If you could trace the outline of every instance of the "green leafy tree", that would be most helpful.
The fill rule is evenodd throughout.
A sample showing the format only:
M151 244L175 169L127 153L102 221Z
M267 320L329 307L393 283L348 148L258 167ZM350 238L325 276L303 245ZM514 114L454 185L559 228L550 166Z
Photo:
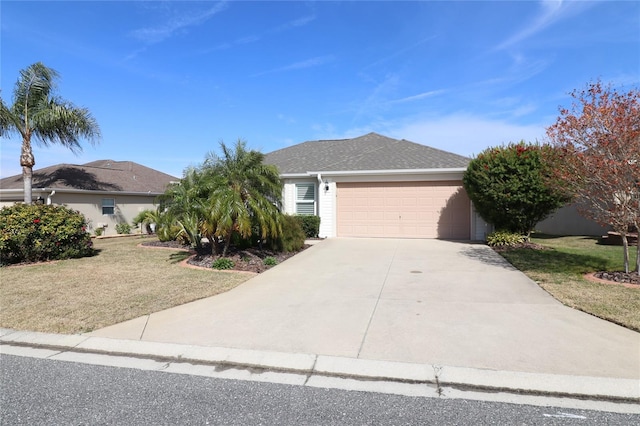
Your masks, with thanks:
M206 200L204 222L217 253L224 257L228 250L234 231L245 239L257 232L260 238L277 237L281 231L281 214L278 207L281 200L282 184L276 166L263 164L264 154L254 150L246 150L246 142L239 139L232 150L222 142L220 144L222 155L209 154L200 170L204 177L203 186L209 191L209 196Z
M501 147L488 148L471 161L463 176L463 184L478 213L488 222L494 225L496 229L520 233L528 237L537 223L545 218L568 201L568 197L560 185L556 186L549 184L552 174L550 168L544 159L553 154L552 147L521 142Z
M81 151L80 138L87 138L92 144L100 139L100 130L96 121L87 109L78 107L67 101L55 95L56 81L59 76L56 71L38 62L20 71L20 76L15 86L13 96L13 103L10 107L0 97L0 136L4 137L18 133L22 138L22 143L20 159L24 184L24 202L30 204L32 200L32 178L35 161L32 149L32 140L42 145L59 144L69 148L73 153Z

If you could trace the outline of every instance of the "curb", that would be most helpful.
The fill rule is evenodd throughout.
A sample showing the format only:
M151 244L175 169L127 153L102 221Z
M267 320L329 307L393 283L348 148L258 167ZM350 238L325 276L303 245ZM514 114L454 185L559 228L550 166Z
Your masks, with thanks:
M389 382L403 384L421 384L435 388L439 395L444 387L462 391L497 392L520 395L557 397L634 404L640 403L640 380L630 379L546 374L478 369L470 368L360 359L322 355L265 351L116 339L78 335L68 335L0 329L0 344L4 345L53 350L63 352L123 356L166 362L183 363L240 369L299 374L308 377L340 378L372 382Z

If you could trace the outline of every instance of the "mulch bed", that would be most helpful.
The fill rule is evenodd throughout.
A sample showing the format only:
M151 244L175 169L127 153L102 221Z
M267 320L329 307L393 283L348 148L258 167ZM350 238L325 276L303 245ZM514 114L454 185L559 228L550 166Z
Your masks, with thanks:
M242 249L238 249L234 247L230 247L226 257L234 262L234 266L231 270L259 273L263 272L273 267L264 264L264 259L268 257L274 258L279 264L300 252L280 253L265 249L254 248ZM143 246L151 247L170 248L188 250L194 254L187 260L187 264L199 267L207 268L211 268L213 263L218 257L211 254L211 248L209 244L205 244L200 252L196 252L187 245L183 245L176 241L160 242L162 241L152 241L142 243ZM301 251L309 247L309 245L305 245Z
M616 283L625 284L631 284L636 285L640 287L640 275L636 274L638 272L626 273L618 271L610 272L605 271L601 271L593 274L593 276L599 279L609 281Z
M640 276L635 272L627 273L619 271L599 271L592 274L587 274L586 279L593 277L612 284L622 284L628 286L638 286L640 289ZM524 242L519 244L511 246L499 246L491 247L497 252L503 252L515 249L548 250L550 248L537 244L528 242Z

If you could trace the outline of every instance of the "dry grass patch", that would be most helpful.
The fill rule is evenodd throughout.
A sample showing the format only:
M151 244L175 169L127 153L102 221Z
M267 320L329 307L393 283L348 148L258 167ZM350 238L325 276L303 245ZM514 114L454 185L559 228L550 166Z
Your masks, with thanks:
M620 285L592 282L583 278L583 274L603 270L622 270L622 247L598 245L596 237L553 237L541 235L532 237L532 242L545 246L549 250L516 249L501 253L508 261L531 278L558 300L564 304L640 332L640 288L628 288ZM635 257L635 249L631 249L630 256Z
M199 299L215 295L230 290L250 278L248 274L218 271L196 270L183 267L177 264L188 256L187 252L138 247L141 241L149 240L143 237L95 240L95 248L101 252L94 257L61 261L51 263L0 268L0 326L15 329L62 333L77 333L90 331Z

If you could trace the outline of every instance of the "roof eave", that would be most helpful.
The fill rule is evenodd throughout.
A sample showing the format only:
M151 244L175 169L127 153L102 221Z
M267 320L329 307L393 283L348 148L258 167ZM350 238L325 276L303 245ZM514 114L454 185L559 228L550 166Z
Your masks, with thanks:
M459 167L457 168L441 168L419 169L400 169L378 170L362 170L340 171L309 171L305 173L287 173L281 174L281 177L286 178L290 178L316 176L319 174L323 176L346 176L369 175L404 175L427 174L457 174L464 173L467 168L465 167Z
M158 196L163 194L165 192L155 192L119 191L90 190L69 189L44 187L45 188L32 188L32 193L49 192L56 191L56 193L90 194L109 195L123 195L146 196ZM0 195L7 195L22 194L24 189L0 189Z

